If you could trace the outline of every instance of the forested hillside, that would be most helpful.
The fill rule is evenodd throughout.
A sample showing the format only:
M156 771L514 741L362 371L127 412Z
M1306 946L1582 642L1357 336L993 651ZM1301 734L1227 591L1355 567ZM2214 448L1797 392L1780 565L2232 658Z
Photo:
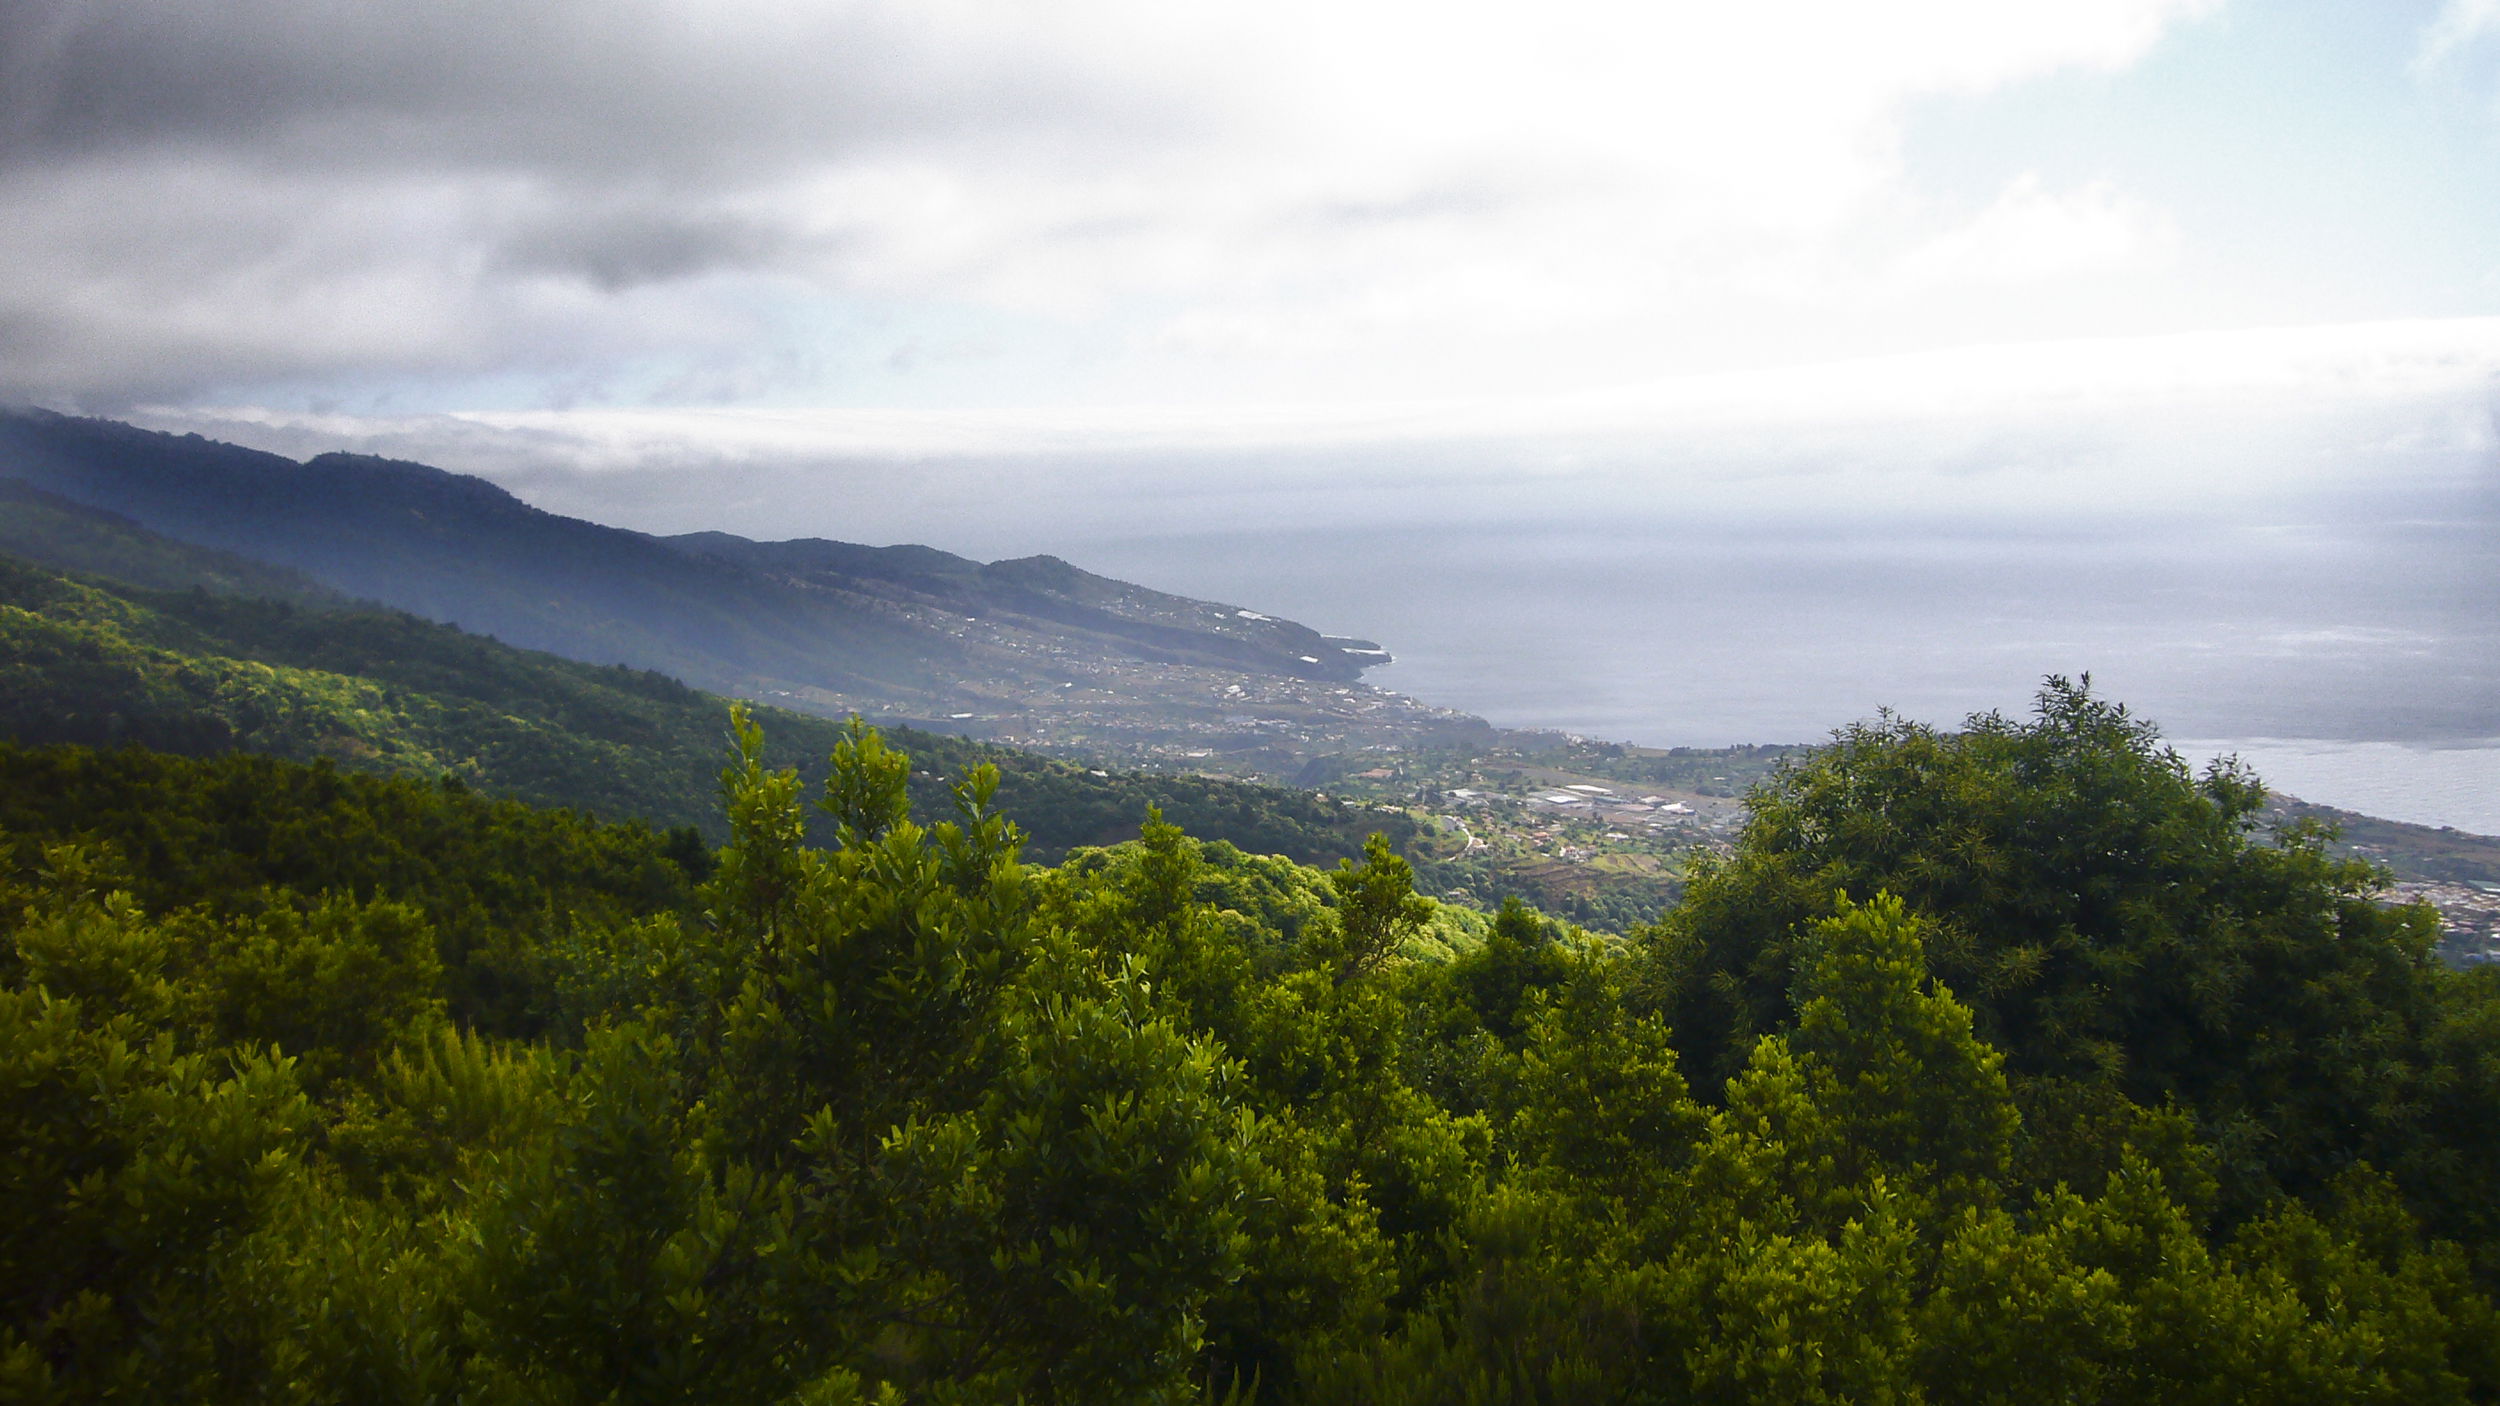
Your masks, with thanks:
M247 595L306 604L345 604L344 598L300 573L148 531L129 519L73 502L17 479L0 477L0 552L57 569L103 578L125 585L151 590L200 590L219 595Z
M2426 915L2368 902L2373 876L2297 834L2266 844L2251 777L2191 774L2124 710L2053 681L2036 716L1943 734L1886 720L1766 782L1737 846L1666 920L1616 943L1555 930L1523 908L1462 933L1383 845L1327 874L1252 861L1152 820L1134 843L1033 868L977 768L932 825L912 815L910 760L865 728L843 734L822 790L768 763L764 736L743 721L725 786L729 844L718 852L446 791L243 759L209 764L54 751L6 760L12 841L0 974L0 1111L14 1155L0 1171L0 1378L14 1399L839 1402L2479 1401L2500 1393L2499 984L2429 962ZM806 841L812 791L835 833Z
M1486 734L1483 721L1360 686L1360 673L1388 656L1370 641L1325 636L1291 620L1101 577L1049 556L981 563L923 546L872 547L817 539L762 543L715 532L663 538L542 511L485 480L426 465L336 453L304 462L193 436L162 435L115 422L0 408L0 504L29 504L84 536L112 538L114 522L180 543L56 556L40 545L61 533L0 530L0 549L34 553L54 565L160 586L163 574L126 574L118 566L157 567L180 552L247 564L264 577L336 592L577 661L659 671L701 687L828 716L861 715L1097 757L1232 758L1243 775L1291 775L1313 751Z
M66 575L0 555L0 737L30 743L135 744L197 756L241 749L375 772L455 777L494 795L701 830L715 842L727 833L716 799L724 701L654 673L589 666L501 644L395 611L200 591L144 591ZM941 804L946 782L987 761L1002 771L1002 794L1029 826L1035 855L1130 837L1151 805L1207 837L1315 863L1355 854L1373 828L1403 843L1415 832L1412 820L1295 791L1193 777L1110 773L968 741L900 731L923 761L911 784L922 805ZM773 711L774 761L821 775L839 726L821 717Z

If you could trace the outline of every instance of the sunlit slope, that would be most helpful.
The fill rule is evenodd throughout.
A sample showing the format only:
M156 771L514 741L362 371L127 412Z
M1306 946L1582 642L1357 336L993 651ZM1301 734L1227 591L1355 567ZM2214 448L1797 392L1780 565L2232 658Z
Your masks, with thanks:
M312 609L284 601L186 591L147 592L0 557L0 735L26 743L136 744L199 756L241 749L380 772L456 777L494 794L671 826L717 827L717 782L728 702L653 672L595 667L513 647L399 612L372 608ZM945 780L986 759L1005 775L1002 794L1031 832L1037 856L1132 837L1153 804L1201 835L1314 862L1354 854L1372 828L1404 841L1413 831L1406 818L1286 790L1187 777L1110 774L965 740L898 732L921 762L913 787L926 805L941 806ZM774 760L820 773L839 726L821 717L771 712Z

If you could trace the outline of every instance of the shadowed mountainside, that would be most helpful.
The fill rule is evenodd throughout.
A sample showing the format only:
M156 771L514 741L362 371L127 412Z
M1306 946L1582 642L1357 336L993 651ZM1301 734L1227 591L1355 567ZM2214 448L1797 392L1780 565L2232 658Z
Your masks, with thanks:
M487 481L413 463L333 453L302 462L229 444L33 410L0 413L0 479L15 480L16 502L83 504L200 548L239 555L342 593L576 660L663 671L702 687L825 714L851 713L1045 747L1132 756L1161 749L1181 757L1257 752L1257 770L1277 770L1312 746L1349 747L1483 725L1360 686L1361 671L1388 658L1370 641L1324 636L1297 623L1110 580L1048 556L983 564L923 546L873 547L819 540L761 543L714 532L664 539L540 511ZM1262 719L1243 716L1242 698L1265 694L1272 704ZM108 564L44 556L74 570Z

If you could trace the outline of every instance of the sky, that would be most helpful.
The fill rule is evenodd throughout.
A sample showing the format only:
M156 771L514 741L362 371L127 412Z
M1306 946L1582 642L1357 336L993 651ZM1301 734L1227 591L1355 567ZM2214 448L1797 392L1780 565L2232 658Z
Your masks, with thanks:
M1468 535L1662 527L1734 540L2120 534L2139 544L2200 523L2252 540L2356 520L2500 525L2500 0L1790 0L1777 4L1360 0L763 3L511 0L489 7L308 0L0 0L0 401L117 416L302 454L357 447L489 475L546 507L642 529L926 541L983 557L1049 551L1187 588L1317 600L1355 587L1327 554L1275 552L1270 576L1190 545L1204 528L1287 537L1351 524Z
M1563 0L1534 7L1402 0L783 3L520 0L487 8L286 1L12 0L0 26L0 383L14 399L97 410L210 406L358 416L626 407L996 410L1256 410L1511 398L1948 348L2500 316L2500 3L2486 0L2094 0L2034 7L1968 0L1740 5Z

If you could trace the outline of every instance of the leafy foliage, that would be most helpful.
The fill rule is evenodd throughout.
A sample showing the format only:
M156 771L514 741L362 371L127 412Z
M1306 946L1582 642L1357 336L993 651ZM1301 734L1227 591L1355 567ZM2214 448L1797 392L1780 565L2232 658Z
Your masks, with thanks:
M2414 919L2357 903L2361 878L2308 848L2250 845L2235 773L2189 781L2138 723L2055 685L2034 724L1984 723L1953 739L1883 721L1763 793L1755 832L1663 927L1623 943L1556 926L1515 903L1490 920L1430 904L1385 842L1327 872L1196 839L1152 811L1135 841L1032 866L988 767L952 783L943 820L919 819L913 760L863 725L836 734L823 787L776 763L756 718L734 713L720 852L444 787L243 758L204 763L132 753L0 751L0 800L15 862L0 904L0 1387L22 1399L926 1402L2479 1401L2500 1391L2485 1181L2500 1030L2492 982L2428 965Z
M2461 1076L2430 1048L2443 1013L2476 987L2435 970L2428 914L2372 902L2380 877L2365 864L2330 858L2317 831L2255 834L2263 787L2227 761L2195 778L2148 724L2077 686L2051 679L2029 724L1983 715L1953 736L1891 718L1846 730L1831 748L1763 787L1738 854L1696 878L1688 901L1645 940L1651 980L1697 1068L1730 1070L1760 1033L1782 1027L1815 920L1844 902L1893 894L1925 923L1934 973L1971 1002L1979 1035L2001 1050L2035 1112L2175 1108L2190 1117L2239 1203L2253 1206L2278 1189L2312 1193L2360 1159L2394 1171L2464 1130L2431 1130L2423 1093ZM2427 1171L2417 1181L2425 1199L2447 1178Z
M606 826L508 801L491 801L457 785L367 777L246 755L198 761L130 749L22 748L0 744L0 840L20 866L71 853L94 871L84 882L123 889L149 913L189 913L198 925L243 924L216 939L228 952L221 980L239 993L258 982L268 1005L301 998L307 979L344 1000L361 1000L343 982L373 966L439 969L443 994L462 1023L515 1033L535 1028L551 1008L556 962L582 932L691 909L694 879L709 868L709 855L690 832L659 836L641 825ZM339 917L332 900L400 905L399 917L356 917L387 953L317 955ZM374 925L422 923L427 939Z

